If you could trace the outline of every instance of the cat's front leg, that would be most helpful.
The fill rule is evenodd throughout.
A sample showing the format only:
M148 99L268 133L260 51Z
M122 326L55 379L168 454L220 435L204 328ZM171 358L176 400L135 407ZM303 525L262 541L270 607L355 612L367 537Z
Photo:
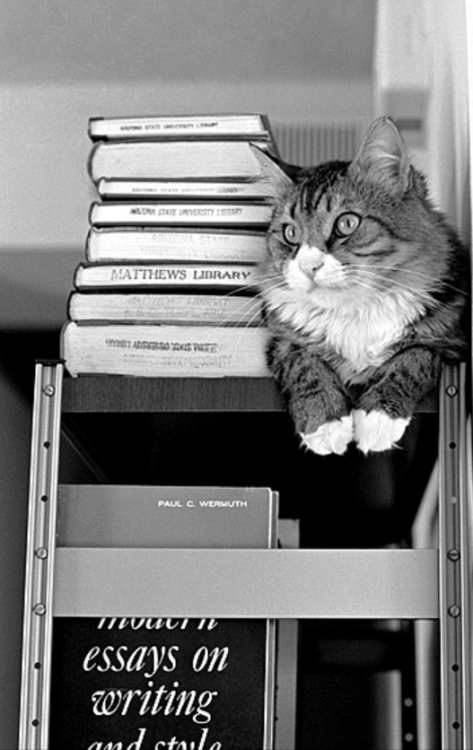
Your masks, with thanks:
M333 370L314 353L297 344L283 340L276 340L271 343L268 355L268 364L287 402L288 408L298 433L307 448L318 455L343 454L353 439L353 425L350 402L341 381Z
M371 382L358 401L357 408L352 412L353 420L354 438L360 450L364 453L385 451L395 447L403 435L419 402L434 388L438 380L440 365L439 357L427 348L418 346L400 352L382 366L377 375Z

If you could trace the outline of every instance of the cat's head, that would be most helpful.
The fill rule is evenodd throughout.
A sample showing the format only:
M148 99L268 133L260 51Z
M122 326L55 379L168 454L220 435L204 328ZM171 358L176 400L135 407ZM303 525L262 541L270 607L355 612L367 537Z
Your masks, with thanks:
M389 118L379 118L371 125L353 162L332 161L310 168L299 168L276 161L261 151L258 156L265 178L269 181L275 200L275 207L268 234L268 260L264 268L263 295L281 298L290 292L307 304L334 306L345 300L353 304L360 304L383 294L418 292L418 300L424 299L429 282L442 269L435 267L445 262L440 246L446 238L438 236L441 219L429 204L424 179L410 163L406 147L396 126Z

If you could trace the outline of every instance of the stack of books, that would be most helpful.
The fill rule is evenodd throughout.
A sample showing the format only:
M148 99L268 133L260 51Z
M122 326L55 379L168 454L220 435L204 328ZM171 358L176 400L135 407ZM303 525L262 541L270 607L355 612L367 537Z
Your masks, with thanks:
M89 159L89 173L100 198L90 206L90 225L84 262L77 267L68 306L68 320L61 334L61 353L72 376L92 373L175 377L268 376L265 360L266 331L261 320L261 306L257 295L258 267L266 252L266 231L272 214L273 198L254 147L276 154L277 150L267 116L258 114L118 118L91 118L88 132L93 144Z

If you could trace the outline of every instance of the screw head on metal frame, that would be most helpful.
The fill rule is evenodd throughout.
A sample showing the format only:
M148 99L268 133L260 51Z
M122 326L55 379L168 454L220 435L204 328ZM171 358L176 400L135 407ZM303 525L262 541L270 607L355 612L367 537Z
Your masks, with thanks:
M33 608L34 615L35 614L39 616L43 616L46 612L46 606L42 603L37 603Z
M49 384L45 386L43 390L44 394L50 397L54 395L55 393L55 388L53 385Z

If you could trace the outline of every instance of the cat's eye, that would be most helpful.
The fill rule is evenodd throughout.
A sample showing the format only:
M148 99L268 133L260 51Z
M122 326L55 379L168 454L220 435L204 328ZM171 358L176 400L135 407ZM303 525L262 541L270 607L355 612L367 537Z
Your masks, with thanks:
M361 222L361 218L355 213L351 212L347 212L340 215L337 219L334 225L334 233L340 238L347 237L353 233L359 226Z
M293 223L288 223L283 226L282 231L283 237L286 242L291 245L297 246L301 244L302 238L302 232L299 226Z

